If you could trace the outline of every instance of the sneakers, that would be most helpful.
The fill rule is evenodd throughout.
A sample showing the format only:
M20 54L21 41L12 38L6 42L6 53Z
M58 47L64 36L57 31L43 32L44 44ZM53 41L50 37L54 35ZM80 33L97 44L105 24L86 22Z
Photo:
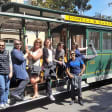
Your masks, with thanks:
M83 106L83 101L81 100L77 101L79 102L79 104Z
M23 101L24 99L18 95L15 95L11 94L12 97L19 101Z
M72 98L70 104L71 105L77 102L76 98Z
M73 105L74 104L74 100L73 99L70 103L70 105Z
M55 101L55 97L52 95L49 96L49 97L51 101Z
M0 104L0 109L5 109L9 107L10 105L7 103L3 104Z
M80 96L78 99L78 103L83 106L84 103L83 102L82 98Z
M8 108L10 106L7 102L5 105L4 103L5 108Z
M0 109L5 109L5 105L4 104L0 104Z

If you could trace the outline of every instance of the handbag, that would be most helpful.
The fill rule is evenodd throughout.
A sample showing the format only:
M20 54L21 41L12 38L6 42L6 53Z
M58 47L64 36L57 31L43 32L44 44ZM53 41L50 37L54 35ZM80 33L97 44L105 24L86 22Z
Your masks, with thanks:
M30 65L29 70L30 68L30 73L33 74L38 74L39 75L41 71L41 67L39 66L34 65Z

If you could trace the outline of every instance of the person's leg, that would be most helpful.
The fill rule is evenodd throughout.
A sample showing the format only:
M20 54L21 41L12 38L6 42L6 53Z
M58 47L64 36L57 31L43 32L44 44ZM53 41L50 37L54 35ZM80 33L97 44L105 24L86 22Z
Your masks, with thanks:
M35 75L33 76L32 76L30 80L32 85L33 85L34 93L34 94L32 98L35 98L39 96L38 91L38 83L40 79L41 78Z
M49 97L52 93L51 84L51 80L47 78L46 81L46 91Z
M49 97L51 101L55 101L55 99L53 95L52 94L52 90L51 86L52 82L51 79L50 68L44 68L44 74L46 82L46 92Z
M3 104L4 104L5 92L5 80L4 75L0 75L0 107L2 103Z
M81 83L82 79L81 76L78 76L78 101L80 105L83 105L82 98L82 92Z
M51 86L52 84L51 79L46 79L46 87L47 85L46 90L47 94L49 97L51 101L55 101L55 99L53 95L52 94L52 90Z
M75 90L74 79L71 79L71 99L74 100L75 98Z
M29 82L29 78L25 80L21 80L19 85L15 90L10 93L13 95L20 95L18 96L22 95L26 86Z
M57 65L57 74L58 78L61 78L61 67L58 63Z
M49 72L51 79L56 79L56 65L53 65L49 68Z
M44 75L46 82L46 92L49 97L50 93L51 95L52 93L50 82L50 69L48 68L44 68Z
M82 97L82 93L81 84L82 79L81 76L78 76L78 88L79 92L78 90L78 96L81 97Z
M32 98L35 98L39 96L38 91L38 84L36 82L33 86L34 90L34 94Z
M9 92L10 80L8 76L9 75L5 76L5 95L4 104L8 104L8 100Z
M74 82L75 84L74 80L75 81L74 79L70 79L71 83L71 95L70 93L71 97L71 100L70 105L72 105L74 103L75 99L75 87Z
M67 91L70 91L71 89L71 80L69 78L67 81Z

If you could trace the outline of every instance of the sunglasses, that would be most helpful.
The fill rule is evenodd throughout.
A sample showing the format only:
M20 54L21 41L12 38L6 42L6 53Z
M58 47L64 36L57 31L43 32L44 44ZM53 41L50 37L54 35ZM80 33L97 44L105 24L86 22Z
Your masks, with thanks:
M15 43L15 45L21 45L21 43Z
M6 46L4 45L0 45L2 47Z
M75 53L72 53L71 56L75 56Z

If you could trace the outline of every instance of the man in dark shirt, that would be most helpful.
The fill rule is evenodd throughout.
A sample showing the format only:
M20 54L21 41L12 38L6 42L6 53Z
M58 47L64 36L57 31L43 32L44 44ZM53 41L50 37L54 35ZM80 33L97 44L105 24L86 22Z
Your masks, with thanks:
M10 106L8 104L8 100L9 90L10 80L12 77L12 66L11 57L9 52L5 50L5 42L2 40L0 40L0 109L4 109L5 107Z
M58 43L55 56L55 60L54 60L57 64L56 68L57 66L57 74L58 78L63 78L65 74L65 67L64 58L65 52L63 48L64 45L63 42L59 42L61 43Z

